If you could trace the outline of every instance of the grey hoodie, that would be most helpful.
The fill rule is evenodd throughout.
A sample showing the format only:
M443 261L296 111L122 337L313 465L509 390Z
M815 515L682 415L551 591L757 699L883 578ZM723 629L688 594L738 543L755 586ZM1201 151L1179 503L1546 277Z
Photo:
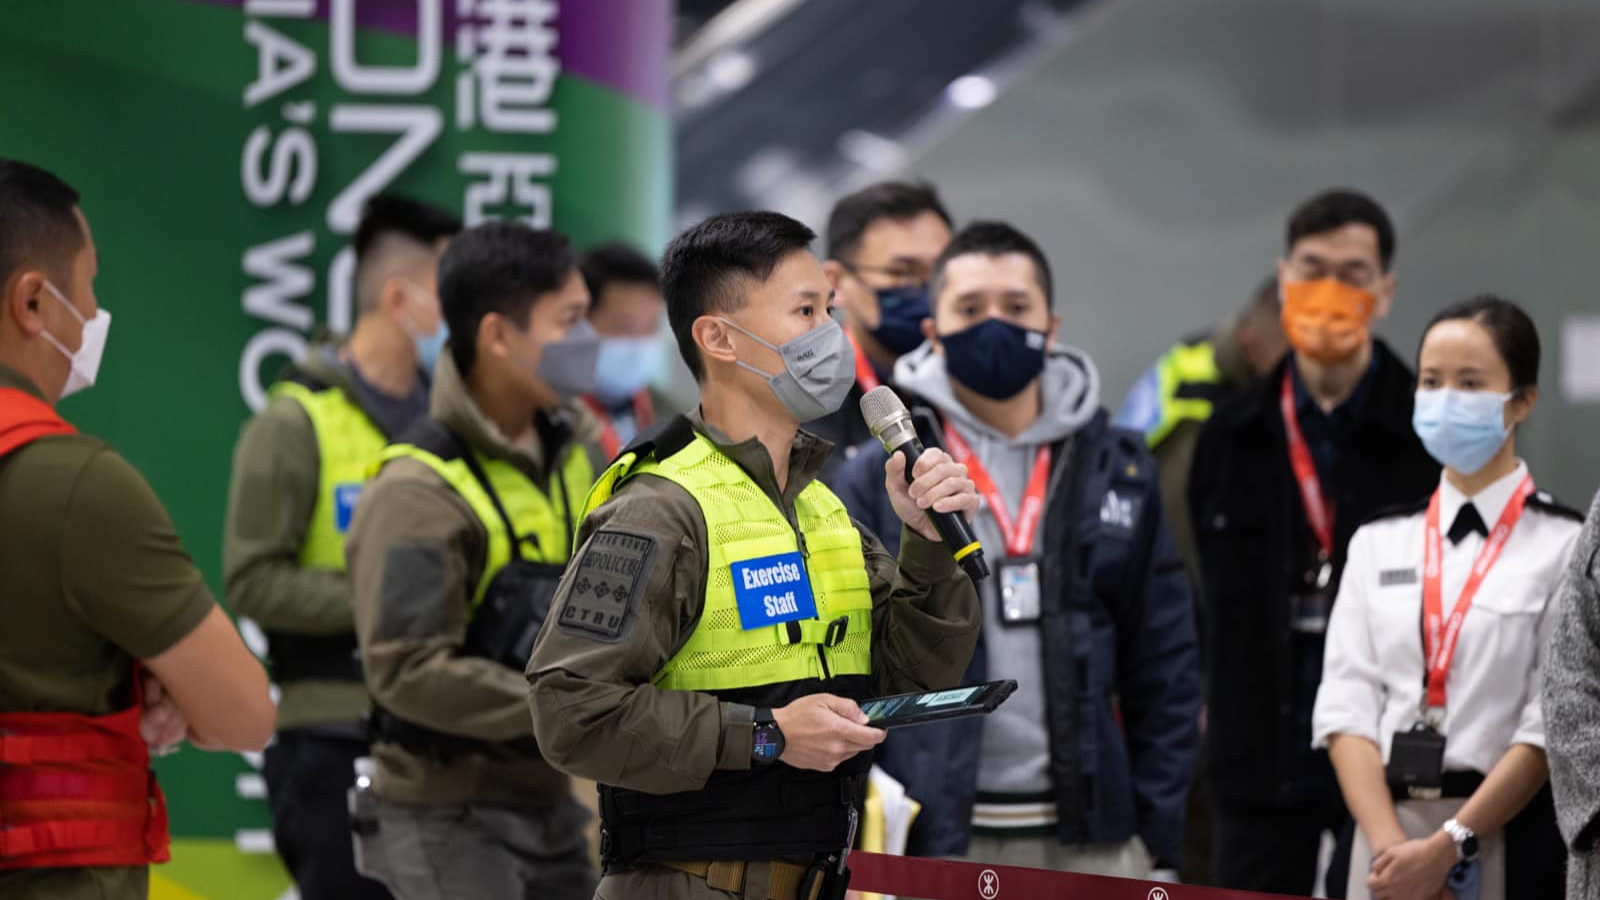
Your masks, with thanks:
M898 360L895 370L896 384L932 403L958 431L989 475L1013 515L1018 510L1040 446L1068 439L1093 418L1100 407L1100 378L1091 358L1076 348L1059 345L1050 348L1041 377L1041 416L1020 435L1010 438L981 422L955 398L943 356L927 344ZM1049 739L1043 671L1043 650L1038 626L1001 624L997 577L980 583L989 680L1016 679L1019 690L984 721L977 784L979 792L1044 793L1051 791ZM1005 542L993 517L985 508L971 518L974 531L996 569L1005 555ZM1052 460L1051 492L1061 476L1063 459ZM1039 553L1043 537L1042 521L1033 538L1033 554Z

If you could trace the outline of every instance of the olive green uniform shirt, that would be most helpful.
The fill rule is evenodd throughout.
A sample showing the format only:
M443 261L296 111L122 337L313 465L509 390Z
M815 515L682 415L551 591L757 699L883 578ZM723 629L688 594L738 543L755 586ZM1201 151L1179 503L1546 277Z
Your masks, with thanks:
M391 460L363 490L346 544L356 626L368 689L377 703L398 716L436 731L493 742L523 739L532 734L522 673L492 660L458 655L469 625L468 605L485 567L488 532L466 501L433 470L415 459ZM570 781L539 758L500 751L461 754L446 762L432 761L385 742L374 746L374 792L390 802L428 805L483 804L544 808L571 794ZM513 446L474 404L448 354L439 359L430 413L483 455L511 463L544 489L551 483L553 460L563 459L562 448ZM590 453L598 427L591 415L574 403L564 413L573 417L576 435ZM574 516L583 500L572 498Z
M639 474L624 482L616 494L586 518L579 532L581 549L599 532L614 530L651 539L656 544L616 641L597 640L592 633L559 625L578 564L569 567L526 671L537 738L548 759L566 773L610 785L655 793L699 790L715 769L749 769L751 762L753 708L720 701L709 693L659 690L651 679L694 633L703 607L708 560L706 524L698 503L682 486L653 474ZM873 598L872 677L878 695L945 688L958 684L975 650L980 620L977 592L945 546L904 527L900 559L890 556L880 541L858 525ZM802 430L792 447L787 485L780 492L770 456L757 438L737 443L693 414L693 426L750 475L763 492L792 520L795 498L816 478L832 445Z
M76 434L43 437L0 459L0 572L6 624L0 631L0 712L66 712L101 716L129 706L133 697L130 675L133 660L159 656L196 628L214 606L213 597L181 544L169 517L145 480L120 456L96 438ZM104 867L0 872L0 898L143 898L147 892L146 867ZM43 400L31 381L0 365L0 387L20 389Z
M321 637L350 633L354 628L349 585L345 572L302 567L300 557L320 493L321 459L316 431L304 407L292 397L277 397L245 425L235 449L223 548L226 601L236 614L249 617L266 630ZM280 730L323 724L358 723L370 707L366 687L358 681L302 680L281 686L277 723ZM300 365L310 374L340 391L360 405L348 371L313 351Z

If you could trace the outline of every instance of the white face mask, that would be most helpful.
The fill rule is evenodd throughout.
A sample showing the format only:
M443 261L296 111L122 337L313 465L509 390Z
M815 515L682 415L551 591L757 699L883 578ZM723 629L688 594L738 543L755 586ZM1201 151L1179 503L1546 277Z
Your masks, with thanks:
M76 353L70 352L61 341L47 331L42 331L42 336L56 349L69 359L71 371L57 399L63 399L95 384L107 340L111 315L106 309L100 308L96 317L86 320L55 286L47 280L44 287L82 324L82 334L80 346Z

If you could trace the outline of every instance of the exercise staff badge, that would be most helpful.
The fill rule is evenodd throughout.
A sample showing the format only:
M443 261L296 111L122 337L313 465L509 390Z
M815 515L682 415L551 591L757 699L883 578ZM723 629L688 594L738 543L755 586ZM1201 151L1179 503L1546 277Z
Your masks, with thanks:
M579 560L558 618L558 624L563 630L602 640L615 640L621 637L628 617L643 591L656 543L655 538L625 532L602 530L592 536Z

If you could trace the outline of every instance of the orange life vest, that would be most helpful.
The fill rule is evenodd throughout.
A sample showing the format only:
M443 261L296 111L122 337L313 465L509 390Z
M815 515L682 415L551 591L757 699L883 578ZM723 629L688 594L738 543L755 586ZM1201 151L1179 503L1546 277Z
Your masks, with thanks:
M127 709L110 715L92 716L58 712L0 712L0 870L43 867L136 866L170 859L166 804L149 765L149 751L139 731L138 663L133 666L134 703ZM0 458L41 437L75 432L49 405L20 390L0 388Z

